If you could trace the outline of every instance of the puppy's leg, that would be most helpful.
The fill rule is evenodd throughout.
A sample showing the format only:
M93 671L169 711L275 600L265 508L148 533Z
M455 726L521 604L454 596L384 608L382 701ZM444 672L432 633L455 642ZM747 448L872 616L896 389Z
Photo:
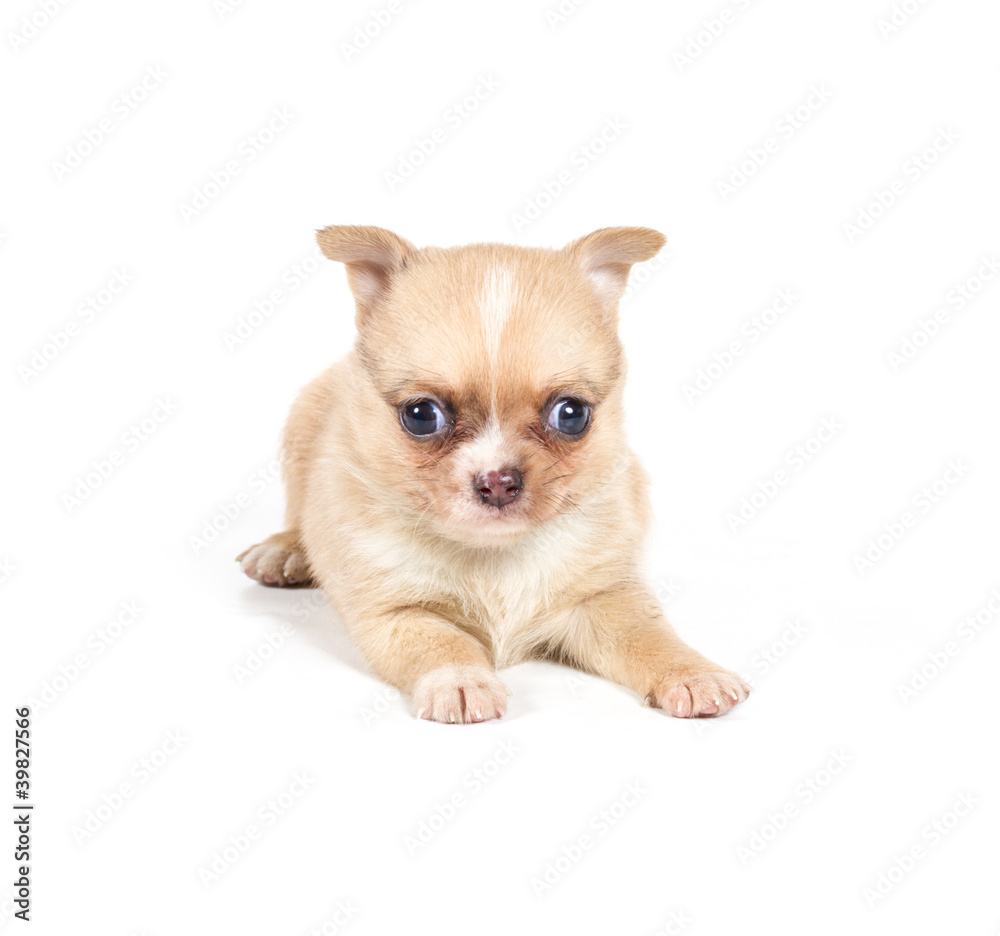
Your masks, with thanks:
M286 465L287 508L286 513L287 530L270 536L262 542L252 546L236 557L246 575L259 583L271 586L302 586L311 587L315 584L301 541L299 526L301 503L301 472L289 470Z
M316 441L322 429L330 386L335 379L336 369L332 368L303 388L292 407L284 431L282 452L283 458L283 472L286 490L286 531L276 534L244 551L237 558L246 574L262 584L274 586L298 585L311 586L315 584L301 543L300 528L305 502L306 473L312 460Z
M751 689L739 676L713 663L683 642L668 624L655 598L640 585L606 591L588 600L576 610L571 633L560 643L565 653L585 669L629 687L638 692L647 703L678 718L722 715L747 698Z
M391 614L361 620L354 634L363 652L379 676L413 697L418 717L446 723L474 723L502 717L505 712L509 690L497 677L484 646L473 637L442 616L419 609L401 609Z

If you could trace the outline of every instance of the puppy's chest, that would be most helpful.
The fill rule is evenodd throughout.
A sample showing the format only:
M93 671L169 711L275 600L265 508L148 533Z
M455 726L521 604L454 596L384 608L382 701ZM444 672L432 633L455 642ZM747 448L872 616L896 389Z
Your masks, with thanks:
M553 562L552 557L526 550L494 559L463 580L461 589L455 596L458 614L465 619L465 623L479 632L491 646L496 666L511 665L530 656L534 648L545 641L554 610L566 599L569 591L565 565Z
M390 544L386 541L366 544L369 561L375 560L390 575L407 603L424 603L455 615L457 622L469 625L489 636L495 647L516 643L521 637L536 630L537 621L569 594L589 551L587 532L570 524L540 535L531 535L503 550L441 551L415 548L412 542Z
M491 555L467 557L450 570L444 579L451 598L467 612L471 622L493 635L495 639L526 628L566 589L566 561L525 543L513 550Z
M479 625L495 634L508 633L533 621L551 600L553 594L559 590L558 571L533 566L522 557L493 562L466 580L463 597L466 604L477 609Z

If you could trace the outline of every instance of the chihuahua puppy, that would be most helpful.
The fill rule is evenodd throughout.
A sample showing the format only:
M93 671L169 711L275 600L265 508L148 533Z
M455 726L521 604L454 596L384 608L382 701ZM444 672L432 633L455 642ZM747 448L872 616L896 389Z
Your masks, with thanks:
M617 307L632 265L655 256L666 239L653 229L622 227L600 229L558 250L486 244L446 249L417 247L393 233L376 227L334 226L318 231L318 244L329 259L344 263L356 304L357 341L351 353L302 390L285 429L283 454L287 496L286 528L237 557L246 575L266 585L320 585L377 675L413 697L418 717L448 723L479 722L503 716L510 693L495 670L529 659L556 659L632 688L648 704L681 718L722 715L749 696L746 682L688 647L672 630L640 571L642 541L650 520L646 477L624 438L622 400L626 366L617 330Z

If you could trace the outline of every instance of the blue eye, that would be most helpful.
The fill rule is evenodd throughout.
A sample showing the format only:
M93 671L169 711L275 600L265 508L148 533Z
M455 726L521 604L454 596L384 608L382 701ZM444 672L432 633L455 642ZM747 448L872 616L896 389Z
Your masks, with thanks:
M441 407L433 401L428 399L423 399L404 404L399 409L400 420L405 430L413 436L427 436L438 432L445 428L447 421L445 414Z
M590 421L591 409L586 403L576 398L567 397L558 400L549 412L548 421L549 426L562 433L569 435L578 435L586 429Z

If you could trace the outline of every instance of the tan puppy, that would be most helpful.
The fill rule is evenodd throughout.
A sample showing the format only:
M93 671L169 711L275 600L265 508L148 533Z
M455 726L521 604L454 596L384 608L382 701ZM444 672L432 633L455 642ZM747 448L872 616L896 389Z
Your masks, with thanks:
M626 364L617 331L617 307L633 263L654 257L666 239L649 228L600 229L560 250L481 244L452 249L417 248L391 232L373 227L329 227L317 233L324 255L345 264L357 305L355 350L302 390L289 418L283 443L288 500L286 529L239 556L246 575L268 585L314 584L322 587L376 673L414 698L418 716L444 722L476 722L503 716L509 692L494 670L528 659L554 658L628 686L653 705L679 717L723 714L747 697L749 686L685 645L671 629L640 571L641 545L649 520L646 476L624 441L622 403Z

